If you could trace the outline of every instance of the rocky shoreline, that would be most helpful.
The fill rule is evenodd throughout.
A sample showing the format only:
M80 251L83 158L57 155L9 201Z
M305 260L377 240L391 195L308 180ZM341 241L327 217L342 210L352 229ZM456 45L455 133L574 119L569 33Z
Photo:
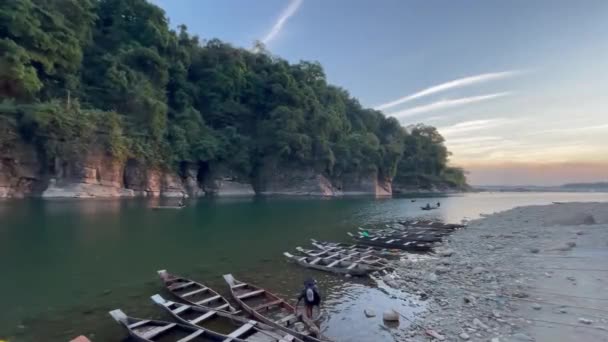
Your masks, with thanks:
M569 203L544 206L520 207L470 222L467 228L451 235L431 258L414 258L399 261L396 273L391 279L385 279L385 283L410 293L414 293L427 302L427 310L413 321L407 331L394 330L395 341L489 341L493 342L516 341L608 341L608 223L608 203Z

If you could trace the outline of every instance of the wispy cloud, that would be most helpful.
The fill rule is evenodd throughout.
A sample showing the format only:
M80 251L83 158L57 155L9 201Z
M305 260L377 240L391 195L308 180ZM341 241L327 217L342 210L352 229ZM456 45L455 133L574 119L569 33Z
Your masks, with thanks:
M524 72L520 70L515 70L513 71L509 71L489 73L481 74L458 79L450 81L424 89L417 92L386 103L380 104L374 108L378 110L382 110L396 106L413 100L419 98L447 90L485 82L495 80L501 79L517 75Z
M451 126L444 127L438 129L441 134L445 136L449 136L458 135L464 133L495 127L509 123L520 122L521 120L508 119L502 118L493 118L495 119L472 120L458 123Z
M485 101L506 96L511 94L511 92L502 92L500 93L495 93L491 94L467 97L463 98L442 100L428 104L406 109L404 110L388 114L389 115L398 118L402 118L426 112L450 108Z
M290 17L294 15L302 4L303 0L292 0L286 8L282 12L272 28L266 35L266 36L262 38L261 42L267 45L275 39L281 31L283 27Z

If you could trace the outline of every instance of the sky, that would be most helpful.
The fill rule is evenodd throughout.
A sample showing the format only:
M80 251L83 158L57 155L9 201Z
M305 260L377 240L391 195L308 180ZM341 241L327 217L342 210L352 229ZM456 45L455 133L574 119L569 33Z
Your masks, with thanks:
M153 0L165 10L172 26L186 24L191 32L205 39L218 38L239 47L251 48L256 40L262 41L270 52L292 62L303 60L319 61L324 67L329 82L345 88L365 106L378 109L388 116L394 116L404 125L423 123L437 127L446 140L446 145L451 152L450 164L466 168L470 184L551 185L577 181L608 181L608 0L514 0L510 1L486 0L441 1L435 0L406 1L400 0L262 0Z

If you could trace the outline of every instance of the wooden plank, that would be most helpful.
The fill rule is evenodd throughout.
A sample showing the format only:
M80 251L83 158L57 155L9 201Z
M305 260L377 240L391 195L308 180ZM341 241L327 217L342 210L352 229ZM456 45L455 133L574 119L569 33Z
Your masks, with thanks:
M217 313L214 311L210 311L194 319L189 321L192 324L197 324L211 317Z
M208 303L216 300L222 298L218 295L216 295L202 300L198 302L195 303L198 305L204 305Z
M177 290L194 285L196 283L192 281L181 284L169 286L169 290L173 291Z
M234 289L237 289L243 287L245 287L249 284L245 283L239 283L241 284L237 284L231 287Z
M228 309L230 305L229 303L226 303L222 305L214 308L216 310L224 310Z
M274 323L281 324L282 326L282 324L287 322L295 318L296 318L295 314L291 314L287 316L286 316L279 320Z
M312 265L314 265L318 263L318 262L322 260L323 259L319 257L315 259L311 262L309 263Z
M250 321L228 335L229 339L226 339L229 341L234 338L237 338L250 330L255 326L257 322L252 320L250 320Z
M342 261L343 260L339 259L337 260L336 260L327 265L327 267L333 267Z
M204 287L201 288L190 292L189 292L185 294L181 295L181 297L188 297L201 292L208 290L208 288Z
M202 330L198 330L193 333L175 342L186 342L190 341L195 338L204 333L206 331Z
M172 323L167 325L155 328L145 332L145 333L140 336L143 338L149 340L156 336L173 328L176 326L176 323Z
M146 324L150 322L150 320L143 320L138 322L137 322L133 324L129 325L129 328L135 328Z
M190 307L186 305L182 305L177 308L178 309L172 310L172 314L173 313L177 315L189 309L190 309Z
M265 303L258 306L252 309L255 311L256 311L267 308L271 306L277 305L283 302L283 300L282 299L278 299L278 300Z
M353 263L349 266L348 266L347 270L348 268L349 270L354 268L359 264L355 262Z
M264 288L259 290L253 291L237 296L238 299L245 299L251 297L256 296L265 292Z

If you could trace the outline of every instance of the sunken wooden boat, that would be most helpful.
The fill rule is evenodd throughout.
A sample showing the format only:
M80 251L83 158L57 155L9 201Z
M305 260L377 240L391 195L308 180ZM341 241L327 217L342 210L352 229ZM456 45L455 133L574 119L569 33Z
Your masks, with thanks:
M207 331L211 331L221 335L225 335L229 338L236 338L251 342L283 342L287 341L302 342L302 340L282 330L254 320L222 311L199 307L165 300L162 296L157 294L151 297L152 301L170 314L178 321L184 324Z
M293 261L299 265L304 267L337 274L348 274L352 276L365 276L372 272L380 270L382 268L375 268L361 263L357 260L349 260L349 257L338 259L331 259L319 257L314 258L306 256L295 256L287 252L283 253L289 260Z
M380 238L376 237L372 238L366 237L356 236L349 232L348 234L352 237L359 243L367 245L380 247L422 252L430 251L433 247L433 243L429 242L419 242L412 240L408 240L396 238Z
M344 258L346 260L352 260L356 259L363 264L373 266L371 267L383 268L387 266L388 262L386 259L378 257L372 254L357 252L359 251L349 251L337 249L337 250L322 250L307 249L300 247L296 247L296 250L304 255L314 258L318 258L319 257L330 260L335 260Z
M305 341L310 342L326 341L313 336L319 335L318 328L312 326L311 322L304 322L307 324L298 329L299 317L295 307L276 295L262 288L237 280L230 273L223 276L230 288L231 293L233 297L239 304L243 310L261 322L280 329Z
M318 241L314 239L311 239L311 244L315 247L322 250L339 251L345 252L356 251L366 255L373 255L377 257L389 259L396 259L402 256L402 251L398 249L389 249L363 245L359 244L351 244L335 242Z
M210 331L197 328L190 325L180 324L157 320L149 320L127 316L122 310L118 309L108 312L112 317L127 330L130 336L136 341L153 342L161 341L166 342L205 342L222 341L245 342L245 340L237 338L233 338Z
M189 279L168 273L166 270L159 270L158 273L166 288L175 296L183 301L192 305L211 308L215 310L221 310L231 312L235 312L236 310L228 301L228 300L212 289L202 284Z

